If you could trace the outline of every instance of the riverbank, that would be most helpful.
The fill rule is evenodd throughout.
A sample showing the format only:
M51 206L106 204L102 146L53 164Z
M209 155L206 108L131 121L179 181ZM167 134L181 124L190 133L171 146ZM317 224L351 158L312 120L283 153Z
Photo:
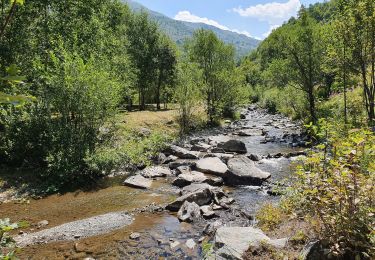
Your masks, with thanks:
M163 177L149 176L153 183L149 189L143 190L119 186L128 176L121 176L114 182L114 186L96 191L69 193L60 196L56 195L22 204L10 203L0 205L1 211L12 212L12 220L28 219L32 226L17 238L18 241L28 241L28 246L22 249L21 258L41 259L46 258L78 258L83 257L105 258L134 257L138 259L145 259L168 256L172 259L181 257L200 258L215 244L215 229L224 226L252 227L255 223L255 215L260 206L266 202L278 202L278 196L273 190L275 184L284 179L289 177L292 170L291 162L295 156L303 154L304 148L300 148L304 143L299 126L279 115L270 115L262 110L251 107L242 113L242 120L231 123L225 127L198 133L177 144L184 152L197 155L196 159L179 159L175 157L187 157L179 151L166 150L164 156L160 155L162 167L170 170L171 174ZM207 183L207 179L224 179L211 184L218 185L212 193L221 195L221 201L212 201L208 208L215 213L212 217L201 216L189 223L180 222L176 213L165 210L165 206L174 201L190 182L197 183L201 181L190 179L190 170L197 171L196 166L190 167L203 159L217 158L222 164L236 169L241 172L241 168L250 166L259 172L269 173L270 177L254 186L246 176L238 178L241 174L237 174L238 181L231 183L227 178L212 171L207 175L207 169L199 168L206 179L197 178ZM64 235L64 224L79 220L83 228L85 221L91 222L93 217L115 212L127 213L133 220L122 227L109 228L103 233L91 236L93 234L70 234L58 241L49 240L45 233L39 236L34 232L60 230ZM247 152L242 155L232 151L217 150L219 145L231 140L236 140L244 145ZM47 219L49 224L38 228L37 223ZM245 162L229 161L238 158L246 158ZM182 184L176 185L176 179L181 179L186 177ZM183 165L188 172L181 175L182 168L176 169ZM139 233L136 239L129 238L132 233ZM144 171L137 174L146 175ZM212 162L207 165L211 168Z

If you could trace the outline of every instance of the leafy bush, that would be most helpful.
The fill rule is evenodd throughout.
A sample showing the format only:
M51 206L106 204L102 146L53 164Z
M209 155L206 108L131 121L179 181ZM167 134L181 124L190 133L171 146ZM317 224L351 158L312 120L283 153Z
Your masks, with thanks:
M375 180L375 137L372 133L365 130L353 130L343 137L343 133L337 133L337 126L321 127L321 136L325 138L325 142L317 147L318 151L310 155L299 169L297 182L293 188L294 192L290 194L296 209L318 222L315 226L317 234L330 246L332 256L343 256L355 258L369 258L375 254L375 235L374 230L375 220L374 216L375 204L374 200L375 196L374 184Z
M273 229L278 226L281 222L283 218L283 212L281 208L272 204L273 203L265 203L260 209L257 213L256 216L257 221L258 219L258 225L264 230L268 231Z
M19 228L27 226L26 222L15 223L11 223L9 219L0 219L0 259L6 260L15 259L16 247L15 241L13 239L9 234L9 231Z

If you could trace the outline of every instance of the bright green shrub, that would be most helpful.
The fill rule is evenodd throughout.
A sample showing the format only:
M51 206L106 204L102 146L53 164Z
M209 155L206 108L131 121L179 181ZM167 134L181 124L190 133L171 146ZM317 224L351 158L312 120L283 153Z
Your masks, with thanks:
M321 239L327 243L333 256L350 257L347 259L369 258L375 254L375 235L374 231L375 221L374 215L375 209L375 138L374 134L365 130L353 130L344 137L342 133L337 133L337 127L323 127L321 136L326 136L326 142L317 147L318 151L310 155L298 171L297 182L294 187L294 192L290 196L295 203L295 208L319 223L316 230Z

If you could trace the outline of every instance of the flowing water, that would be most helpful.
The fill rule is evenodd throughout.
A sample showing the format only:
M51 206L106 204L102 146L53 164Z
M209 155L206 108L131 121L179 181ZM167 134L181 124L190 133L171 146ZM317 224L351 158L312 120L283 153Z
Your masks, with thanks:
M57 226L69 222L87 218L111 212L127 211L133 213L134 221L128 226L103 234L86 238L79 238L69 241L56 241L31 245L22 249L19 255L21 259L83 259L88 256L97 259L195 259L202 257L202 245L197 242L201 237L205 222L191 224L179 222L175 214L165 211L148 211L148 205L166 204L177 196L178 189L174 188L171 184L172 179L162 179L155 182L150 190L145 191L122 186L122 182L126 176L112 179L100 188L90 191L80 191L59 195L54 195L38 200L32 200L28 203L8 203L0 205L1 217L6 216L15 221L25 220L33 224L43 220L48 220L49 224L39 229L34 225L22 231L30 233ZM283 117L269 115L259 111L252 111L246 119L239 122L241 128L265 129L269 136L281 139L285 132L298 132L298 128ZM242 137L232 134L233 130L229 128L214 135L209 134L211 139L239 139L245 143L249 154L254 153L265 156L269 154L286 153L300 149L290 147L290 142L281 141L261 143L265 136L258 136ZM242 186L238 187L223 187L235 200L237 206L250 215L255 214L258 208L265 202L276 202L279 197L269 195L262 187ZM293 168L290 158L275 158L263 159L259 162L258 167L272 174L270 182L277 182L289 177ZM190 249L184 244L188 239L192 239L198 244L194 249ZM133 232L137 232L142 235L138 241L129 239L129 235ZM175 240L181 244L172 250L170 244ZM232 216L232 219L222 220L231 223L236 223L236 216ZM251 223L243 222L242 224L250 225Z

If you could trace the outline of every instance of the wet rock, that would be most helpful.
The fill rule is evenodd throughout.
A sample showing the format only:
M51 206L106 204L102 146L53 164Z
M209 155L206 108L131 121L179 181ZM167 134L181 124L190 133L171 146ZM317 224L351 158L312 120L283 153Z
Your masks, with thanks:
M185 187L181 190L181 194L184 195L190 193L199 191L205 189L209 189L212 195L212 190L213 190L216 188L208 184L204 183L200 183L198 184L192 184Z
M171 176L172 174L172 173L170 169L166 167L158 166L152 166L154 167L149 167L140 172L140 176L141 175L146 178L153 178Z
M220 186L224 185L224 181L223 178L219 177L216 177L212 178L208 178L203 182L206 183L212 186Z
M227 165L222 162L219 158L215 157L210 157L199 160L196 164L196 166L197 170L206 173L208 173L220 176L223 176L228 170L228 169Z
M251 154L247 157L251 160L254 161L260 161L261 159L261 157L257 154Z
M133 176L132 176L125 180L123 184L130 187L144 189L148 189L150 188L152 184L152 180L145 178L142 176L138 174Z
M215 222L210 223L206 225L203 231L203 233L209 236L213 235L219 227L223 226L223 224L220 220L216 220Z
M191 171L191 172L181 174L173 181L173 185L181 188L189 185L192 183L202 183L206 181L208 179L203 173L195 171Z
M178 211L181 207L182 205L185 201L190 202L194 202L200 206L210 203L212 196L210 189L206 187L207 188L203 188L196 190L197 191L187 193L178 198L174 201L166 206L166 209L172 211Z
M167 156L163 153L159 153L154 160L155 163L158 164L164 164L166 162L167 158Z
M213 210L211 206L207 205L203 206L201 206L200 209L202 214L205 219L210 219L216 216L216 214Z
M188 239L185 244L187 248L191 250L195 248L196 244L193 239Z
M233 152L241 154L243 154L247 153L247 150L245 145L242 141L236 140L230 140L228 141L223 143L219 143L218 146L218 148L220 148L224 150L226 152Z
M216 148L212 148L211 151L211 152L216 153L223 153L223 155L226 151L225 150L221 148L215 147Z
M245 130L239 131L238 134L240 136L246 136L244 137L253 136L260 136L264 135L262 130L260 129L247 129Z
M165 160L163 163L166 164L168 164L177 160L178 160L178 157L177 157L173 155L169 155Z
M228 173L224 179L226 183L233 185L261 185L263 182L271 177L271 174L260 169L256 167L255 163L251 160L246 157L242 156L243 157L234 158L228 161L228 165L229 169Z
M315 240L308 243L305 246L300 254L298 259L305 260L324 259L322 256L321 249L321 244L319 240Z
M176 174L177 176L181 174L187 174L191 173L191 170L190 166L180 166L176 168Z
M192 222L199 219L201 216L200 211L200 207L195 202L191 202L185 201L179 210L177 214L179 220L183 222Z
M178 241L174 241L170 243L170 248L172 249L176 249L180 244L180 242Z
M189 166L191 168L195 167L196 163L196 161L194 160L177 160L168 164L169 168L173 170L179 168L177 167L185 166Z
M307 154L307 152L305 151L298 151L294 152L291 152L285 155L286 158L289 158L301 156L306 156Z
M141 234L136 232L132 233L131 233L129 237L130 239L135 240L139 240L139 239L141 236Z
M219 159L226 163L229 159L234 158L234 155L233 154L219 153L209 153L211 154L207 154L203 157L205 158L212 157L216 157L221 158Z
M199 143L192 145L194 146L190 149L193 151L203 152L207 152L211 147L210 145L200 142Z
M174 155L181 159L198 159L199 155L199 152L191 151L181 147L173 145L171 145L165 152L171 155Z
M248 250L250 246L255 249L260 246L264 243L267 243L278 248L283 248L286 244L286 240L272 240L267 236L259 229L251 227L221 227L217 229L215 236L215 247L216 251L215 253L217 257L222 257L225 259L243 259L243 254Z

